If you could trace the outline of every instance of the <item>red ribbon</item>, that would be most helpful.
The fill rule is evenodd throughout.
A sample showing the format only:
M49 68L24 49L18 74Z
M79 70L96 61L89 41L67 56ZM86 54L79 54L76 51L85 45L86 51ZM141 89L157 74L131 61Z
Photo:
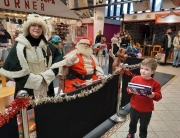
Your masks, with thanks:
M27 108L30 104L30 97L26 97L28 98L18 98L14 100L11 104L11 105L8 106L8 113L0 113L0 127L1 127L5 124L9 122L10 119L14 117L17 113L19 111L24 108Z
M120 73L122 73L132 77L136 76L136 74L134 74L128 70L124 69L126 68L121 68Z

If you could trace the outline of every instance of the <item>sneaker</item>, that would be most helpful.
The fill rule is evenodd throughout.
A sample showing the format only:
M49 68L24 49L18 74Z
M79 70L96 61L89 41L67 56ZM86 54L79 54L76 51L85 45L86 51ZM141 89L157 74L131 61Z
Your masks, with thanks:
M128 134L126 138L135 138L134 135L135 134Z

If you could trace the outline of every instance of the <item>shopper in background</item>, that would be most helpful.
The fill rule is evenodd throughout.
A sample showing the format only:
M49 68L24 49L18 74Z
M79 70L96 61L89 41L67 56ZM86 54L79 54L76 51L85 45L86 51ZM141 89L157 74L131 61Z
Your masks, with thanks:
M3 25L0 21L0 60L4 59L3 60L4 63L10 51L9 44L8 43L8 39L11 39L11 37L9 33L7 32L3 26Z
M54 95L54 89L52 81L53 81L58 73L58 68L52 69L50 69L50 68L52 64L62 60L62 56L57 48L46 40L45 35L47 31L47 27L46 23L42 17L40 15L36 14L29 14L27 18L27 20L23 25L23 34L21 34L15 39L16 41L4 64L4 65L0 70L0 74L2 74L6 76L14 79L16 85L15 92L15 97L17 93L17 92L21 90L25 90L31 96L37 97L52 96Z
M121 47L126 49L127 47L130 43L130 36L127 34L126 33L122 39L121 43Z
M116 54L120 47L121 39L119 33L115 34L114 35L111 39L111 43L112 41L111 46L111 50L110 48L109 52L116 56ZM114 61L112 57L110 55L109 57L109 61L108 74L112 74L112 65Z
M174 51L173 65L173 67L179 68L178 67L178 66L180 59L180 31L178 31L178 33L176 37L175 37L173 41Z
M172 30L171 29L167 29L166 33L163 38L162 43L162 50L164 51L165 55L165 60L164 64L168 63L167 62L167 58L168 60L169 53L171 49L173 40L172 34Z
M56 35L53 35L49 40L60 52L63 57L64 55L64 51L62 46L61 43L62 40L61 40L60 36Z
M140 94L135 91L131 91L127 86L127 90L128 94L131 94L130 104L131 104L130 116L129 133L126 138L135 138L135 134L137 130L137 126L138 120L140 124L139 131L139 137L142 138L147 138L147 131L149 123L151 118L152 112L154 109L154 105L153 101L158 101L162 99L161 88L160 83L151 77L155 72L157 67L157 62L156 60L151 58L147 58L142 61L140 69L140 73L141 75L133 77L131 80L132 83L134 83L142 85L151 86L152 90L152 94L147 96L143 96L139 95Z
M101 42L101 38L103 35L102 36L102 31L100 29L99 32L97 33L99 33L96 37L95 42L96 43L94 44L99 43Z

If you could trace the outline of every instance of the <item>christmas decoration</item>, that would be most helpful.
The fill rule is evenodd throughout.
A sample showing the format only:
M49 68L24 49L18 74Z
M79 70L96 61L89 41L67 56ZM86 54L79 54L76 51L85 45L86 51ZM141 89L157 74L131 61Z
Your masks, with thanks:
M85 89L81 90L78 94L70 95L65 94L63 95L57 95L53 97L41 97L30 100L32 106L35 106L33 107L43 104L50 103L54 103L63 102L64 100L68 101L75 100L77 98L82 98L87 96L97 91L105 85L105 83L106 83L113 78L113 76L117 75L121 73L123 73L129 76L135 76L135 74L134 74L129 70L135 69L140 67L140 64L130 65L123 64L117 69L116 70L113 74L110 74L98 84L94 86L93 86L89 89Z
M7 112L2 114L1 112L0 114L0 127L1 127L5 124L9 122L10 118L13 118L21 109L26 108L30 105L30 97L25 97L27 98L18 98L14 100L11 104L11 105L8 106L8 108Z
M130 65L125 64L121 64L119 68L115 70L113 74L110 74L98 84L94 86L93 86L89 89L85 89L80 91L78 94L70 95L65 94L63 95L57 95L53 97L35 97L35 99L33 99L30 97L21 98L17 98L9 105L8 110L5 114L0 113L0 126L1 128L4 124L8 123L11 118L12 118L21 110L28 107L30 105L32 105L34 107L42 104L51 103L57 103L65 101L63 100L69 101L74 100L77 98L82 98L87 96L97 91L104 86L107 82L113 78L113 76L117 75L122 74L122 73L132 77L136 75L129 71L140 67L140 64Z

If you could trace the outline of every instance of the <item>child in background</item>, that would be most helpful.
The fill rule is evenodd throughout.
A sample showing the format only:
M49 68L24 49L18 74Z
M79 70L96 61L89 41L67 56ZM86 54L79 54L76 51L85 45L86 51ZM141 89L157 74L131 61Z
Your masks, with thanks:
M130 116L129 133L126 138L134 138L135 132L136 134L138 120L140 120L139 123L140 121L139 137L142 138L147 138L147 131L149 123L151 118L152 112L154 110L154 106L153 101L158 101L162 99L161 88L160 84L156 80L152 78L153 73L154 74L157 67L157 62L156 60L151 58L147 58L142 61L140 69L140 73L141 75L136 76L132 78L131 82L143 85L151 86L152 90L152 94L147 96L148 97L142 96L140 96L137 92L131 91L127 86L127 92L132 95L130 101L131 107Z

